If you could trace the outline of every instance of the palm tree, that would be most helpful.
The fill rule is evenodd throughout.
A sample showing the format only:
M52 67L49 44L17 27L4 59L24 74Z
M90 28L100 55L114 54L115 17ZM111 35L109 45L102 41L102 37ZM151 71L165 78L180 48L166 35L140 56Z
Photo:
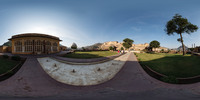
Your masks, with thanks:
M180 39L177 40L180 41L182 43L183 51L183 55L185 55L185 46L184 46L182 34L185 33L190 34L198 30L198 29L197 25L194 25L189 22L188 21L186 18L182 18L182 16L178 14L174 14L176 15L172 17L174 18L172 19L171 20L167 22L165 31L166 31L168 35L174 35L172 34L176 33L180 35Z

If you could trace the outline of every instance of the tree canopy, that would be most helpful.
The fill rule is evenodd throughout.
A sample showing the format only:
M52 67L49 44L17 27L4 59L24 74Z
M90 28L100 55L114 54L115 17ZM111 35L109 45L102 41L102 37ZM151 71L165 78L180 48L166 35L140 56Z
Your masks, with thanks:
M157 41L155 40L150 42L150 47L153 48L159 48L160 47L160 43Z
M132 45L134 41L132 39L126 38L122 41L124 42L123 45L126 49L130 49L128 48L132 47Z
M77 49L77 47L76 43L73 43L71 47L71 49Z
M188 21L186 18L182 18L182 16L178 14L174 14L176 15L171 20L167 22L165 31L166 31L168 35L173 35L175 33L180 34L184 33L191 34L193 32L198 30L198 27L197 26L192 24L189 22Z
M109 48L109 50L113 50L114 49L111 45Z
M188 18L182 18L182 16L178 14L175 14L175 15L172 19L168 21L166 25L166 29L165 30L168 35L173 35L175 33L179 34L180 36L181 37L176 40L182 43L183 51L183 55L185 55L185 48L184 46L182 34L185 33L190 34L198 30L198 29L197 25L194 25L190 23L187 19Z

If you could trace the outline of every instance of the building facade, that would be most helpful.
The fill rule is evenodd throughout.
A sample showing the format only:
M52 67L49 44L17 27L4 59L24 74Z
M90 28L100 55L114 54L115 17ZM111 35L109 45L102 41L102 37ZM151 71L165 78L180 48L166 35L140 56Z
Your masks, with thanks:
M12 42L12 54L45 54L56 53L60 51L59 43L61 40L57 37L49 35L36 33L24 33L26 34L21 34L12 36L9 40L13 41Z
M7 46L0 46L0 53L4 53L11 52L11 47Z
M119 43L118 41L110 41L108 42L104 42L99 48L102 50L109 50L109 48L110 46L115 47L116 47L116 50L121 50L122 47L125 49L123 46L123 42ZM129 48L129 50L133 50L138 51L144 50L145 48L149 46L149 44L147 43L143 43L145 44L132 44L132 47Z
M200 53L200 46L198 46L194 48L194 52Z

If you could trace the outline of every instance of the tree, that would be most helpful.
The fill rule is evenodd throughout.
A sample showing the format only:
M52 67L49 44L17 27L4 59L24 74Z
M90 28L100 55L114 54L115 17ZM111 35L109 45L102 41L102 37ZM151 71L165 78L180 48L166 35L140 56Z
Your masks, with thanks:
M113 50L114 49L111 45L109 48L109 50Z
M77 47L76 43L73 43L71 47L71 49L77 49Z
M160 43L157 41L155 40L150 42L150 46L149 46L152 52L152 48L159 48L160 47Z
M181 42L183 50L183 55L185 55L185 46L184 46L182 34L185 33L190 34L198 30L198 29L197 25L194 25L189 22L188 22L187 18L182 18L182 16L178 14L175 14L175 16L173 16L173 18L167 22L165 31L166 31L168 35L174 35L174 33L176 33L181 36L180 37L180 38L176 40L180 42Z
M122 48L121 46L121 50L124 50L123 46Z
M82 50L85 51L86 50L85 47L82 47Z
M124 42L123 45L126 49L130 49L128 48L132 47L132 45L134 41L128 38L126 38L122 41Z

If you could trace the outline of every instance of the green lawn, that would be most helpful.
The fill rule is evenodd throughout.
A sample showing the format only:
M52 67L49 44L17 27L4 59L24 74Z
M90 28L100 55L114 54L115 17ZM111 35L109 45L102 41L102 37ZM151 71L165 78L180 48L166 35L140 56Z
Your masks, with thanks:
M139 53L135 55L138 56L138 59L142 65L146 65L148 66L152 69L160 73L164 74L168 76L182 77L182 78L186 77L190 77L198 75L200 75L200 57L196 56L188 55L183 56L180 54L174 54L160 53L156 54L142 53L139 54Z
M64 57L72 58L85 59L97 58L101 57L105 57L114 55L119 54L117 52L107 51L93 51L83 52L77 51L74 53L64 55Z
M3 58L0 57L0 74L6 73L7 72L17 65L19 62L20 61L16 61Z

